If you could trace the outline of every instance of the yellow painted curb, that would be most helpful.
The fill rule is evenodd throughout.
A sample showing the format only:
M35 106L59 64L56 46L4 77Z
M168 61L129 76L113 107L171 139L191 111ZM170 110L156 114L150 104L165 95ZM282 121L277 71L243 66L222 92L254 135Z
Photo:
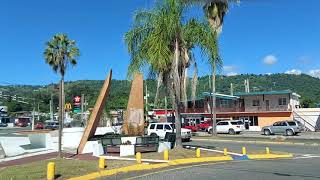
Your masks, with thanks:
M96 172L81 176L77 177L70 178L69 180L87 180L94 179L105 176L109 176L114 175L119 173L123 173L135 171L139 171L146 170L163 168L171 166L187 164L196 163L208 162L223 161L229 161L233 160L231 156L219 156L217 157L210 157L196 158L180 159L169 161L168 163L150 164L138 164L130 166L115 169L107 170L103 170L99 172Z
M230 161L234 159L230 156L220 156L216 157L207 157L197 158L181 159L173 160L167 163L170 165L180 165L194 163L210 162L219 161Z
M269 159L284 158L291 158L294 156L291 154L250 154L252 155L247 155L249 159Z

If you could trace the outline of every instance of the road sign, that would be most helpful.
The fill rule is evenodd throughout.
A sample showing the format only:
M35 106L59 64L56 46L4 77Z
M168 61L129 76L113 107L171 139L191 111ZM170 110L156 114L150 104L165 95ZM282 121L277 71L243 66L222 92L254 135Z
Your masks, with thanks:
M72 110L72 106L71 103L66 103L65 106L65 110L69 111Z
M73 111L74 113L78 113L81 112L81 97L79 96L75 96L73 99Z

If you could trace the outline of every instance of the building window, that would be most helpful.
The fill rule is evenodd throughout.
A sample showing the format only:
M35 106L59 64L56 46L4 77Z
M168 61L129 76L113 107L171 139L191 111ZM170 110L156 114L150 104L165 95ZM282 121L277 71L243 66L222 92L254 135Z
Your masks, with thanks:
M252 105L253 106L260 106L260 101L258 100L253 100Z
M286 99L287 98L279 98L279 105L286 105L287 104Z
M258 126L258 116L250 116L249 119L250 126Z

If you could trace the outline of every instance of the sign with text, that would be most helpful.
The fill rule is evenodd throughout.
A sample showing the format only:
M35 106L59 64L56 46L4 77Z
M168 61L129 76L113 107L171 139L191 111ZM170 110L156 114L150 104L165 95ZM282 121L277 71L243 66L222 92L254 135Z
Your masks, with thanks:
M76 113L82 112L81 111L81 96L75 96L73 99L73 112Z

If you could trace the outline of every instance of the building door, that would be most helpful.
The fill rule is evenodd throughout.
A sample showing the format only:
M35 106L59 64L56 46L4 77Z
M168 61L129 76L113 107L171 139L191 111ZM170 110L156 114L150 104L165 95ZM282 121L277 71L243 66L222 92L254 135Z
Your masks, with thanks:
M269 100L264 101L266 102L266 111L269 111L270 109Z

